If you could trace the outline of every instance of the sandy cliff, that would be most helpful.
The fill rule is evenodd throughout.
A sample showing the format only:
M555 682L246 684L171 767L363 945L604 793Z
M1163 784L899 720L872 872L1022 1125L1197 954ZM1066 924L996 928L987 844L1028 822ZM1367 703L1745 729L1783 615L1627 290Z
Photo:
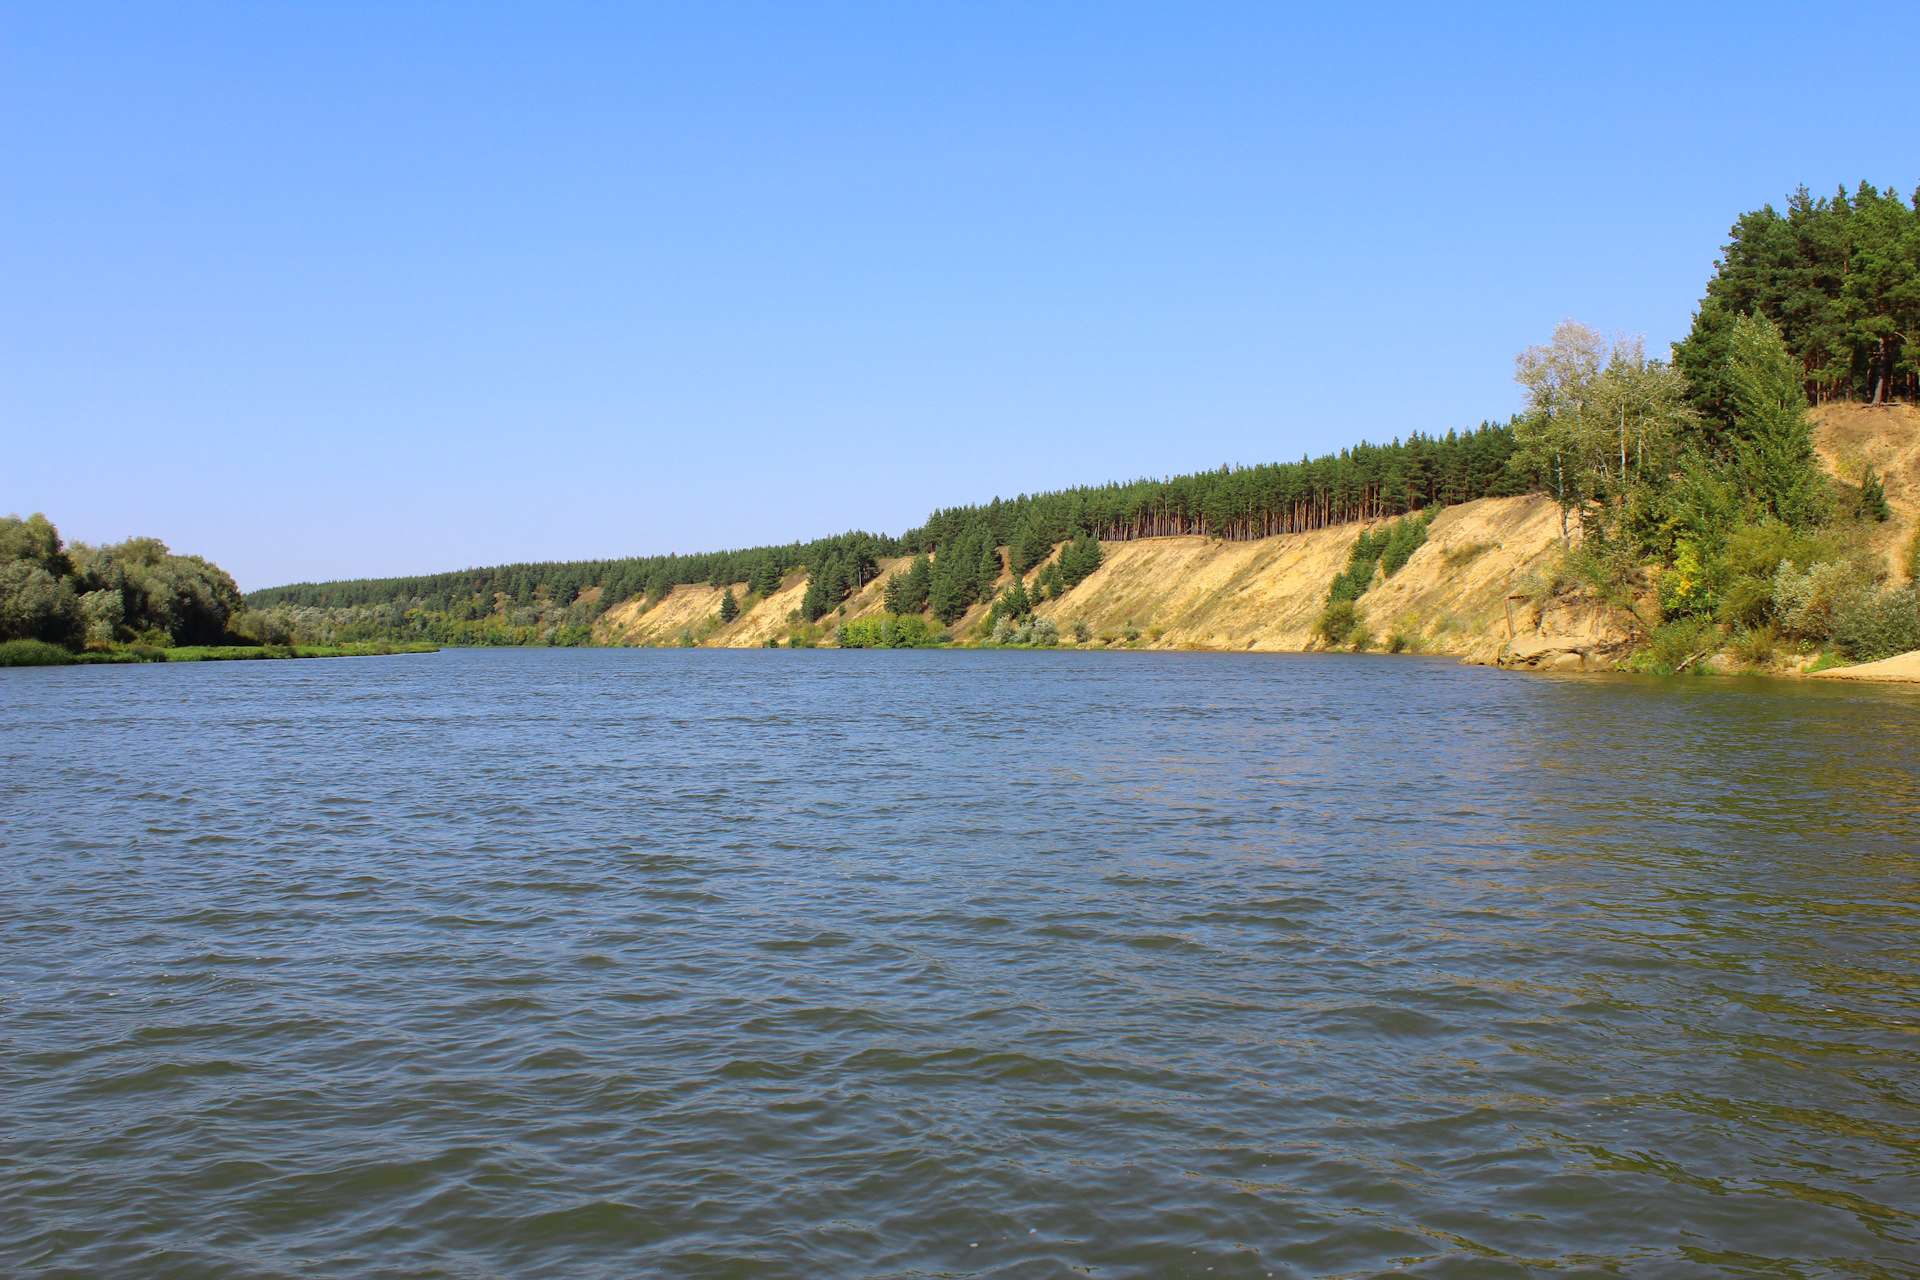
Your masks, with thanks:
M1399 635L1408 647L1526 668L1574 670L1608 666L1629 647L1627 620L1603 606L1555 598L1538 608L1527 590L1554 561L1560 538L1560 513L1544 495L1477 501L1444 510L1405 567L1361 598L1358 613L1378 646ZM1313 630L1332 578L1344 568L1360 525L1237 543L1192 536L1105 543L1102 567L1062 599L1039 606L1071 638L1076 621L1085 624L1099 643L1118 643L1125 628L1136 629L1139 647L1233 650L1299 650L1315 646ZM1816 446L1829 468L1856 483L1864 467L1872 466L1883 478L1895 517L1872 533L1873 546L1895 560L1920 515L1920 409L1830 404L1814 412ZM805 575L796 571L766 600L749 600L744 582L731 587L746 609L725 627L717 620L722 590L684 585L651 609L631 602L612 608L595 631L602 643L649 645L692 643L724 647L754 647L789 633L806 587ZM822 622L825 641L836 623L880 612L885 576L907 562L883 561L880 575ZM968 636L985 610L977 606L951 628L955 636Z
M1202 537L1167 537L1105 544L1102 567L1065 597L1039 607L1070 636L1076 621L1110 640L1130 625L1139 631L1141 647L1278 650L1307 649L1331 579L1344 568L1361 525L1245 542L1225 542ZM1559 540L1559 515L1550 501L1534 496L1483 500L1448 509L1435 521L1428 540L1395 576L1365 595L1359 611L1379 644L1396 632L1429 651L1490 656L1508 637L1508 599L1534 570L1550 560ZM602 621L597 638L613 644L696 644L752 648L788 631L805 589L805 576L795 572L772 597L754 602L729 626L717 622L722 591L705 586L681 586L651 609L634 602L616 606ZM1539 618L1528 601L1514 600L1511 606L1516 637L1548 637L1591 648L1620 638L1602 612L1554 610ZM880 578L853 596L825 625L878 613L885 576L906 562L886 561ZM951 629L966 636L985 610L977 605ZM734 584L735 598L746 600L745 584Z

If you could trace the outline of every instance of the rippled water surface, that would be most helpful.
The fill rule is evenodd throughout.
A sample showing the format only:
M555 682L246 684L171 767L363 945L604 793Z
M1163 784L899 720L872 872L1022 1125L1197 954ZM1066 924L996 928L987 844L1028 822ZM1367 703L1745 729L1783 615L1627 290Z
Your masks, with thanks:
M0 671L0 1274L97 1276L698 1277L1915 1276L1920 1265L1920 693L1756 682L1524 677L1429 660L1285 655L592 651L459 651L411 658Z

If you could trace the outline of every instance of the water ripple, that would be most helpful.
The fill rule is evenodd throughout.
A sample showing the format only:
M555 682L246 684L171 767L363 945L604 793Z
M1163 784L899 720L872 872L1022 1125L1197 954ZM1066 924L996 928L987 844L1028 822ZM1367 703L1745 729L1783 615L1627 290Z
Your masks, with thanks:
M0 1273L41 1276L1173 1277L1920 1276L1920 757L1912 692L1718 680L1534 679L1422 660L1272 655L501 651L402 659L0 671Z

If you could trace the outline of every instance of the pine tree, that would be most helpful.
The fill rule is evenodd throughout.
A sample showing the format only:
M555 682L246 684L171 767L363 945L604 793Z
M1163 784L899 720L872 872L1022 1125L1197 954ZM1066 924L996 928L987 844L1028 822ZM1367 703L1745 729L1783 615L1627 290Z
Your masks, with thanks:
M1765 317L1741 316L1734 321L1729 338L1728 378L1733 403L1736 468L1757 503L1787 524L1803 528L1817 517L1824 483L1816 461L1801 374L1773 322Z
M1060 572L1066 586L1071 587L1076 586L1097 569L1103 558L1103 552L1098 541L1088 534L1083 533L1065 548L1060 559Z
M854 578L857 571L857 559L850 557L834 557L829 560L825 572L825 592L829 609L839 606L850 594L854 586Z
M1045 559L1051 554L1052 546L1036 519L1031 516L1021 525L1009 548L1011 570L1016 575L1025 575L1030 568Z
M989 534L983 536L975 576L975 599L983 598L992 591L1004 569L1000 553Z
M1032 602L1021 580L1017 578L1001 599L1000 610L1001 615L1011 617L1017 620L1028 616L1032 610Z
M1056 560L1045 567L1038 576L1038 580L1046 585L1049 598L1057 600L1065 593L1066 588L1060 563Z
M899 613L921 613L927 608L932 584L932 565L924 552L915 557L908 571L903 603L908 607L893 611Z
M1861 481L1861 511L1878 522L1884 523L1890 518L1891 510L1887 500L1883 483L1872 468L1868 466Z
M722 597L719 608L719 615L722 623L730 623L738 616L740 611L739 606L729 585Z
M830 570L830 564L823 564L816 567L810 567L808 585L802 599L801 610L803 618L808 622L816 621L833 607L828 598L828 581Z
M933 613L943 624L951 624L964 614L972 598L972 581L971 566L962 567L962 557L957 549L941 551L932 563L932 579L930 591L930 602Z
M751 592L765 598L779 589L780 577L779 569L772 556L763 558L755 564L748 578L748 587Z

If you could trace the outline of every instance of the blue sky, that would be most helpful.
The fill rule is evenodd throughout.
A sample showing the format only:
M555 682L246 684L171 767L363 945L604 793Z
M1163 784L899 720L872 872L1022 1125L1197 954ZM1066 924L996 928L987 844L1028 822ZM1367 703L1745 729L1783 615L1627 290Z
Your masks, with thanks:
M486 563L693 551L916 524L934 507L1065 485L1320 453L1359 440L1468 427L1516 408L1511 357L1567 316L1667 343L1682 335L1730 222L1798 186L1920 185L1920 102L1891 49L1911 35L1911 6L1304 6L1163 4L4 5L0 22L0 510L44 510L75 540L152 534L225 565L247 589L302 579L436 571Z

